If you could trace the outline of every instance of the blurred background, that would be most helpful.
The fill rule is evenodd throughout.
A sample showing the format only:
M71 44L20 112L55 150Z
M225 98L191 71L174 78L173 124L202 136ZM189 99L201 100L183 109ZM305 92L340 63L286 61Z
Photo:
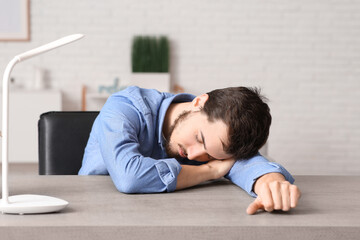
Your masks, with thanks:
M169 70L171 91L185 91L196 95L218 88L233 86L257 86L269 100L273 119L267 152L270 158L282 164L293 174L326 174L345 175L360 174L360 0L305 0L301 1L277 0L262 1L258 0L178 0L104 0L30 0L29 5L29 35L27 39L0 39L0 71L2 75L8 62L17 54L73 33L84 33L85 38L73 44L22 63L14 69L11 91L23 95L19 103L23 109L33 105L39 106L48 101L32 103L26 94L41 92L60 92L61 97L54 101L56 105L52 110L81 111L86 101L86 110L99 110L110 92L100 93L101 88L120 89L132 84L131 52L133 37L139 35L166 36L169 42ZM7 27L4 21L6 12L0 10L0 31ZM13 118L25 120L20 114ZM3 5L12 1L0 0Z

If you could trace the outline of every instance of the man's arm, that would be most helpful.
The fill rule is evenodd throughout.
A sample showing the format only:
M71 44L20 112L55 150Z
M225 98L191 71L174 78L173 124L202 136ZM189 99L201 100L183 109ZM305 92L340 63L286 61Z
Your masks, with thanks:
M297 186L290 184L281 173L272 172L263 175L256 179L253 186L253 190L257 196L256 200L248 206L247 211L248 214L254 214L260 209L270 212L274 210L280 210L287 211L296 207L301 194L297 187ZM217 179L222 177L227 174L236 161L229 159L227 160L214 160L200 166L182 165L182 168L178 176L176 190L182 189L196 185L208 180Z
M235 164L235 160L230 159L221 161L219 160L214 160L207 163L199 166L187 165L183 165L177 178L176 190L187 188L201 183L210 180L217 179L222 177L229 172L230 168Z
M177 176L182 168L175 158L159 159L159 160L144 156L139 150L142 143L138 137L141 130L141 126L137 109L126 102L120 101L114 97L110 97L102 109L97 119L96 125L97 137L97 143L103 160L107 170L115 186L120 192L129 193L140 193L171 192L175 190L177 181Z
M296 206L301 194L297 187L293 185L294 179L288 171L279 164L271 162L259 154L249 159L243 160L237 160L236 162L229 172L225 177L246 191L252 196L257 198L253 203L249 205L247 212L250 214L254 214L259 209L263 209L267 211L278 210L288 210L288 209Z
M225 177L246 191L250 195L253 197L257 197L257 195L254 191L254 185L257 179L266 174L276 172L282 174L288 182L293 183L294 179L288 171L279 164L269 161L261 155L257 153L257 155L251 158L242 160L237 160L229 172Z

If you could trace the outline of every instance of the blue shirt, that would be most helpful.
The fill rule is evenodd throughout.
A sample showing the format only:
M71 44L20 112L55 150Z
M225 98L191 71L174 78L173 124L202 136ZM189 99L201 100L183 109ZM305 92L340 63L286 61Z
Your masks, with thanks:
M125 193L140 193L171 192L176 189L177 177L181 169L181 164L188 164L194 162L185 159L181 161L174 158L168 158L165 149L165 140L162 134L162 128L166 112L171 103L191 101L196 97L190 94L180 94L162 93L155 90L131 87L110 96L100 112L93 125L85 151L79 175L90 175L109 174L118 190ZM280 165L269 161L259 154L249 159L236 161L232 168L225 177L246 191L252 196L257 197L252 188L256 179L267 173L276 172L283 174L288 181L293 183L295 179Z

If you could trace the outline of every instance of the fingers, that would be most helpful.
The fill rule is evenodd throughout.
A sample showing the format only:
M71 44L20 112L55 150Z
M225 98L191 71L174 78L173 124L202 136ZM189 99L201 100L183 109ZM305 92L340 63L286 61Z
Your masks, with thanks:
M272 182L269 185L273 200L273 209L278 210L282 209L282 192L281 194L282 187L280 182L276 181ZM265 210L267 211L266 208Z
M290 183L286 182L288 184L281 184L282 201L282 210L285 211L289 211L291 206L290 194L290 190L289 189Z
M246 211L247 213L247 214L251 215L257 212L257 210L265 208L264 207L261 203L261 201L258 197L256 200L251 203L248 207Z
M289 211L292 208L296 207L301 194L297 186L291 184L287 181L272 181L272 182L264 184L260 187L258 194L258 198L252 203L248 206L247 211L248 214L254 214L257 210L262 209L268 212L275 210Z
M270 188L266 185L265 184L262 188L262 193L260 197L259 195L259 199L262 203L265 211L269 212L273 211L274 207L274 200L272 192Z
M222 177L228 173L233 166L235 162L235 160L229 159L225 160L213 160L209 161L206 165L210 168L213 174L213 175L212 179L218 179Z
M300 191L296 185L291 185L290 188L290 196L291 208L295 208L296 207L301 196L301 192Z
M270 191L271 191L274 203L274 209L277 210L288 211L292 208L296 207L298 203L298 199L300 198L301 194L297 186L291 184L287 181L284 181L280 182L273 182L269 185Z

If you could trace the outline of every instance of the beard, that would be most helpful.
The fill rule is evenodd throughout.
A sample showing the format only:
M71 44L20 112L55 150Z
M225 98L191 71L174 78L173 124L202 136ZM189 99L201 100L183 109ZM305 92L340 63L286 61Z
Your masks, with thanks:
M173 158L180 159L184 158L180 156L177 150L174 150L171 148L172 142L171 138L172 140L173 133L176 127L178 127L181 122L188 118L191 113L191 111L184 111L175 119L174 123L170 126L168 136L166 136L166 138L165 149L168 156L168 157ZM185 154L185 150L181 144L177 144L183 149L183 150Z

